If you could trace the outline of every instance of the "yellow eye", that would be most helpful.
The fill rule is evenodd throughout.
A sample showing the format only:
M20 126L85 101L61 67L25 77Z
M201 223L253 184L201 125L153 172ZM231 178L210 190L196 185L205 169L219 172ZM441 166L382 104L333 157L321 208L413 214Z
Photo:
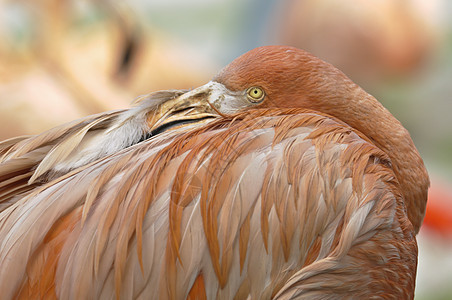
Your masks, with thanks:
M254 103L257 103L262 101L265 95L265 94L262 88L258 87L252 87L248 89L246 93L249 100Z

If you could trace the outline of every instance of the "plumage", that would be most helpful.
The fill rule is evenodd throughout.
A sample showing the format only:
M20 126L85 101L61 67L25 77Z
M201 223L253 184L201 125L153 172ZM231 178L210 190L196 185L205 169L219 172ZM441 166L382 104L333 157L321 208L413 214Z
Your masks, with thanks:
M405 129L389 114L382 106L333 67L298 49L280 46L256 48L234 61L205 86L189 91L164 91L141 97L133 108L89 117L32 137L6 141L1 144L0 182L0 289L4 298L119 299L159 298L164 299L269 299L314 298L331 299L354 297L413 298L417 259L416 235L424 212L428 178L418 153ZM266 92L263 100L247 102L247 89L255 86ZM372 110L354 121L356 105ZM405 151L402 163L397 151ZM341 116L346 111L352 111L352 115ZM413 174L402 180L402 174ZM399 137L380 139L395 134ZM372 132L380 127L386 131Z

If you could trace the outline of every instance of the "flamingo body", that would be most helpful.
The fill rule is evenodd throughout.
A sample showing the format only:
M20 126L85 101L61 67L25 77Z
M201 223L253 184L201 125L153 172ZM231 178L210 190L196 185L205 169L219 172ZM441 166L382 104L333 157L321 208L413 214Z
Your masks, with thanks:
M423 214L422 198L410 188L409 181L400 180L403 166L376 135L368 136L360 123L338 118L336 112L303 107L300 103L309 103L310 95L301 93L299 104L290 106L274 95L279 78L273 77L273 87L267 84L268 78L254 78L252 84L258 97L240 92L243 73L238 66L248 66L242 57L242 63L235 61L205 87L191 91L165 91L141 98L133 109L92 116L33 137L15 139L1 143L0 186L0 289L5 299L51 298L68 299L135 299L155 297L162 299L332 299L353 297L360 298L413 298L417 259L416 233L418 216ZM269 48L272 55L295 49ZM417 151L410 148L405 157L417 157ZM231 79L227 74L232 71L239 76ZM268 104L267 100L281 104L277 107ZM257 92L264 89L263 97Z

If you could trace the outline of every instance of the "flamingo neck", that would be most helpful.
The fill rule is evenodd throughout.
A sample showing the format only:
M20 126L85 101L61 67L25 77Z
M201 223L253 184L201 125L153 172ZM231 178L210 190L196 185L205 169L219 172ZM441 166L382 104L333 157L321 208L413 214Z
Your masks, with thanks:
M319 110L332 115L340 119L364 134L378 147L382 150L390 157L393 169L400 186L407 210L408 217L417 233L422 223L425 212L429 182L428 174L423 161L413 142L409 133L395 117L380 103L372 96L367 93L358 86L350 81L350 85L347 92L340 97L336 96L334 100L326 100L330 103L335 103L334 107L330 105L321 106L322 102L316 102L320 105Z

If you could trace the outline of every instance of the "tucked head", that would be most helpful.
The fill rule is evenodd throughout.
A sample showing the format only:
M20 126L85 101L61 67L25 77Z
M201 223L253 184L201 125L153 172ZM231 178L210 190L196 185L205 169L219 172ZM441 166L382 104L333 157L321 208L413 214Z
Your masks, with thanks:
M301 108L315 110L336 117L364 134L377 146L388 154L391 159L394 170L404 192L409 217L417 232L421 224L425 209L429 180L422 160L405 128L373 97L363 90L340 71L333 66L300 49L286 46L264 46L252 50L237 58L222 70L208 83L162 104L149 122L152 129L169 125L203 122L207 119L233 114L250 109L271 108Z
M262 89L265 95L258 104L264 107L305 107L315 100L320 101L338 93L338 84L345 86L355 86L344 74L334 67L303 50L287 46L266 46L254 49L237 58L216 75L212 81L224 85L229 91L243 94L253 88Z
M245 109L254 108L309 108L333 114L332 106L342 100L347 100L354 90L363 91L340 71L333 66L323 61L303 50L287 46L264 46L252 50L238 57L217 74L210 82L183 95L181 99L195 98L200 99L200 95L213 106L217 113L223 114L233 114Z

